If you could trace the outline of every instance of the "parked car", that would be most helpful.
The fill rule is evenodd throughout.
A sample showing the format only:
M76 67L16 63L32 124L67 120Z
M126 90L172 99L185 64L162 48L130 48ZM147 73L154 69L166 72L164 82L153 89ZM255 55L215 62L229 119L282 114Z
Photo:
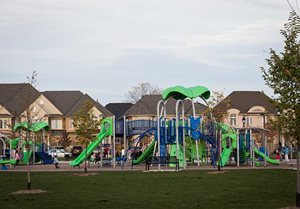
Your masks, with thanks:
M71 155L71 153L67 152L63 149L52 149L48 151L48 154L52 156L52 157L57 156L58 158L62 158L69 159Z
M76 156L75 157L79 156L82 152L83 150L81 146L73 146L72 150L71 151L72 156Z

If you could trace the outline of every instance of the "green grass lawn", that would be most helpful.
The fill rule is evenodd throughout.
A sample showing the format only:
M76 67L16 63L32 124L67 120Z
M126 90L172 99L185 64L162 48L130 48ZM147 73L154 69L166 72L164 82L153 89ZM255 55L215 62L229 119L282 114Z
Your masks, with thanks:
M32 173L32 183L33 189L42 189L49 192L45 194L27 195L20 195L14 196L9 194L18 190L26 188L26 173L0 173L0 208L52 208L83 208L94 209L98 208L113 209L122 209L161 208L166 209L185 208L189 209L196 208L211 208L215 209L220 208L257 208L261 209L274 208L279 208L293 205L295 198L296 172L289 170L233 170L223 174L211 175L206 171L194 171L155 173L131 172L101 172L94 176L82 177L78 176L74 176L72 172L46 172Z

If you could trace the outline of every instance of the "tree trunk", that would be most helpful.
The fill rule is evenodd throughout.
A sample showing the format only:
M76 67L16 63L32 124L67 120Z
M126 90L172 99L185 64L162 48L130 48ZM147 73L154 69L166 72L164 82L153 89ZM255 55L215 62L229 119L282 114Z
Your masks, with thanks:
M26 133L27 142L25 146L26 146L28 159L27 166L27 189L30 190L31 190L31 180L30 165L30 146L29 142L30 134L28 130Z
M85 161L84 172L87 173L87 147L86 145L85 154Z
M218 161L217 159L218 163L218 171L221 171L221 153L222 147L221 143L222 145L221 139L222 135L222 131L221 129L217 131L217 153L218 157L217 155L218 159L217 157Z

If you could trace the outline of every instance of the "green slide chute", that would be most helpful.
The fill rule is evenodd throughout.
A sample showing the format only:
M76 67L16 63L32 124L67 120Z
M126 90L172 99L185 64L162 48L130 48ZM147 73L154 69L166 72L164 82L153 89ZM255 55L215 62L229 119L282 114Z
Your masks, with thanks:
M11 165L15 165L16 164L16 160L14 159L10 160L0 160L0 165L11 164Z
M184 167L184 160L183 153L183 149L182 145L179 145L178 155L179 165L180 167ZM177 157L177 148L176 144L172 144L174 145L171 145L171 149L170 156L173 157ZM172 166L175 167L175 164L172 165L171 163L170 166L171 168Z
M107 130L103 130L102 132L97 135L96 140L91 143L77 158L69 163L70 166L77 166L84 162L92 153L98 146L103 140L105 137L109 136L109 131Z
M137 165L143 163L148 157L152 155L154 150L155 144L155 140L153 140L151 144L145 149L141 156L140 156L136 159L132 161L133 166L134 165Z
M225 166L228 162L230 158L232 152L237 146L237 135L235 131L229 126L225 124L219 124L222 130L222 144L223 150L221 154L221 166ZM227 140L231 140L230 145L231 146L227 147Z
M271 164L279 165L280 162L278 161L280 160L272 159L267 156L262 152L261 152L256 148L252 149L254 150L254 152L264 159L266 159L267 162Z
M89 144L89 146L74 160L69 163L70 166L77 166L84 162L86 160L105 138L105 137L114 135L113 134L113 122L111 118L104 118L101 124L101 132L96 136L96 140Z
M31 150L30 149L29 153L26 151L23 152L23 159L21 161L22 164L28 164L28 162L30 159L32 155L33 151Z

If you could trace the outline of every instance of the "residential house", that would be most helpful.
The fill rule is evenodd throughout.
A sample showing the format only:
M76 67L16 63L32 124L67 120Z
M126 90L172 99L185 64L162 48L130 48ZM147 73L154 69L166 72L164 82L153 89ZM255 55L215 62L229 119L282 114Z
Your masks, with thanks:
M76 136L72 121L73 114L87 101L90 101L94 103L93 111L94 111L96 117L100 118L113 116L113 114L99 103L93 100L90 96L79 91L50 91L40 92L28 83L15 83L11 84L0 84L0 132L12 137L14 136L13 128L16 123L26 121L27 113L30 112L31 122L44 121L50 124L50 132L46 133L45 137L47 144L57 145L59 141L70 136L70 140L74 141Z
M73 124L73 116L76 111L83 106L85 102L89 101L94 104L93 111L96 118L100 119L106 117L111 117L114 115L104 107L98 102L93 100L88 94L84 94L79 91L46 91L42 93L62 112L62 115L58 115L51 117L49 122L51 129L51 133L52 141L57 143L61 140L63 140L68 136L72 142L76 144L76 135L75 130Z
M257 91L234 91L227 96L224 100L214 107L214 109L223 108L227 105L227 114L225 118L224 122L230 125L235 128L250 127L260 129L264 129L268 128L268 121L272 118L276 117L277 112L275 107L272 103L270 98L263 92ZM271 140L269 137L268 143L274 144L278 144L278 136ZM260 135L256 134L255 138L259 141ZM267 132L266 133L268 135L272 135Z
M29 84L23 83L16 83L12 84L0 84L0 132L7 134L12 137L14 132L12 130L16 122L22 122L26 120L26 116L29 111L33 122L38 121L45 121L47 122L52 115L60 115L62 114L43 94L39 92L33 87Z
M106 110L107 109L113 114L115 115L116 125L115 131L116 141L116 148L119 152L122 148L122 146L124 134L124 129L123 116L126 111L134 105L131 103L110 103L105 106Z

